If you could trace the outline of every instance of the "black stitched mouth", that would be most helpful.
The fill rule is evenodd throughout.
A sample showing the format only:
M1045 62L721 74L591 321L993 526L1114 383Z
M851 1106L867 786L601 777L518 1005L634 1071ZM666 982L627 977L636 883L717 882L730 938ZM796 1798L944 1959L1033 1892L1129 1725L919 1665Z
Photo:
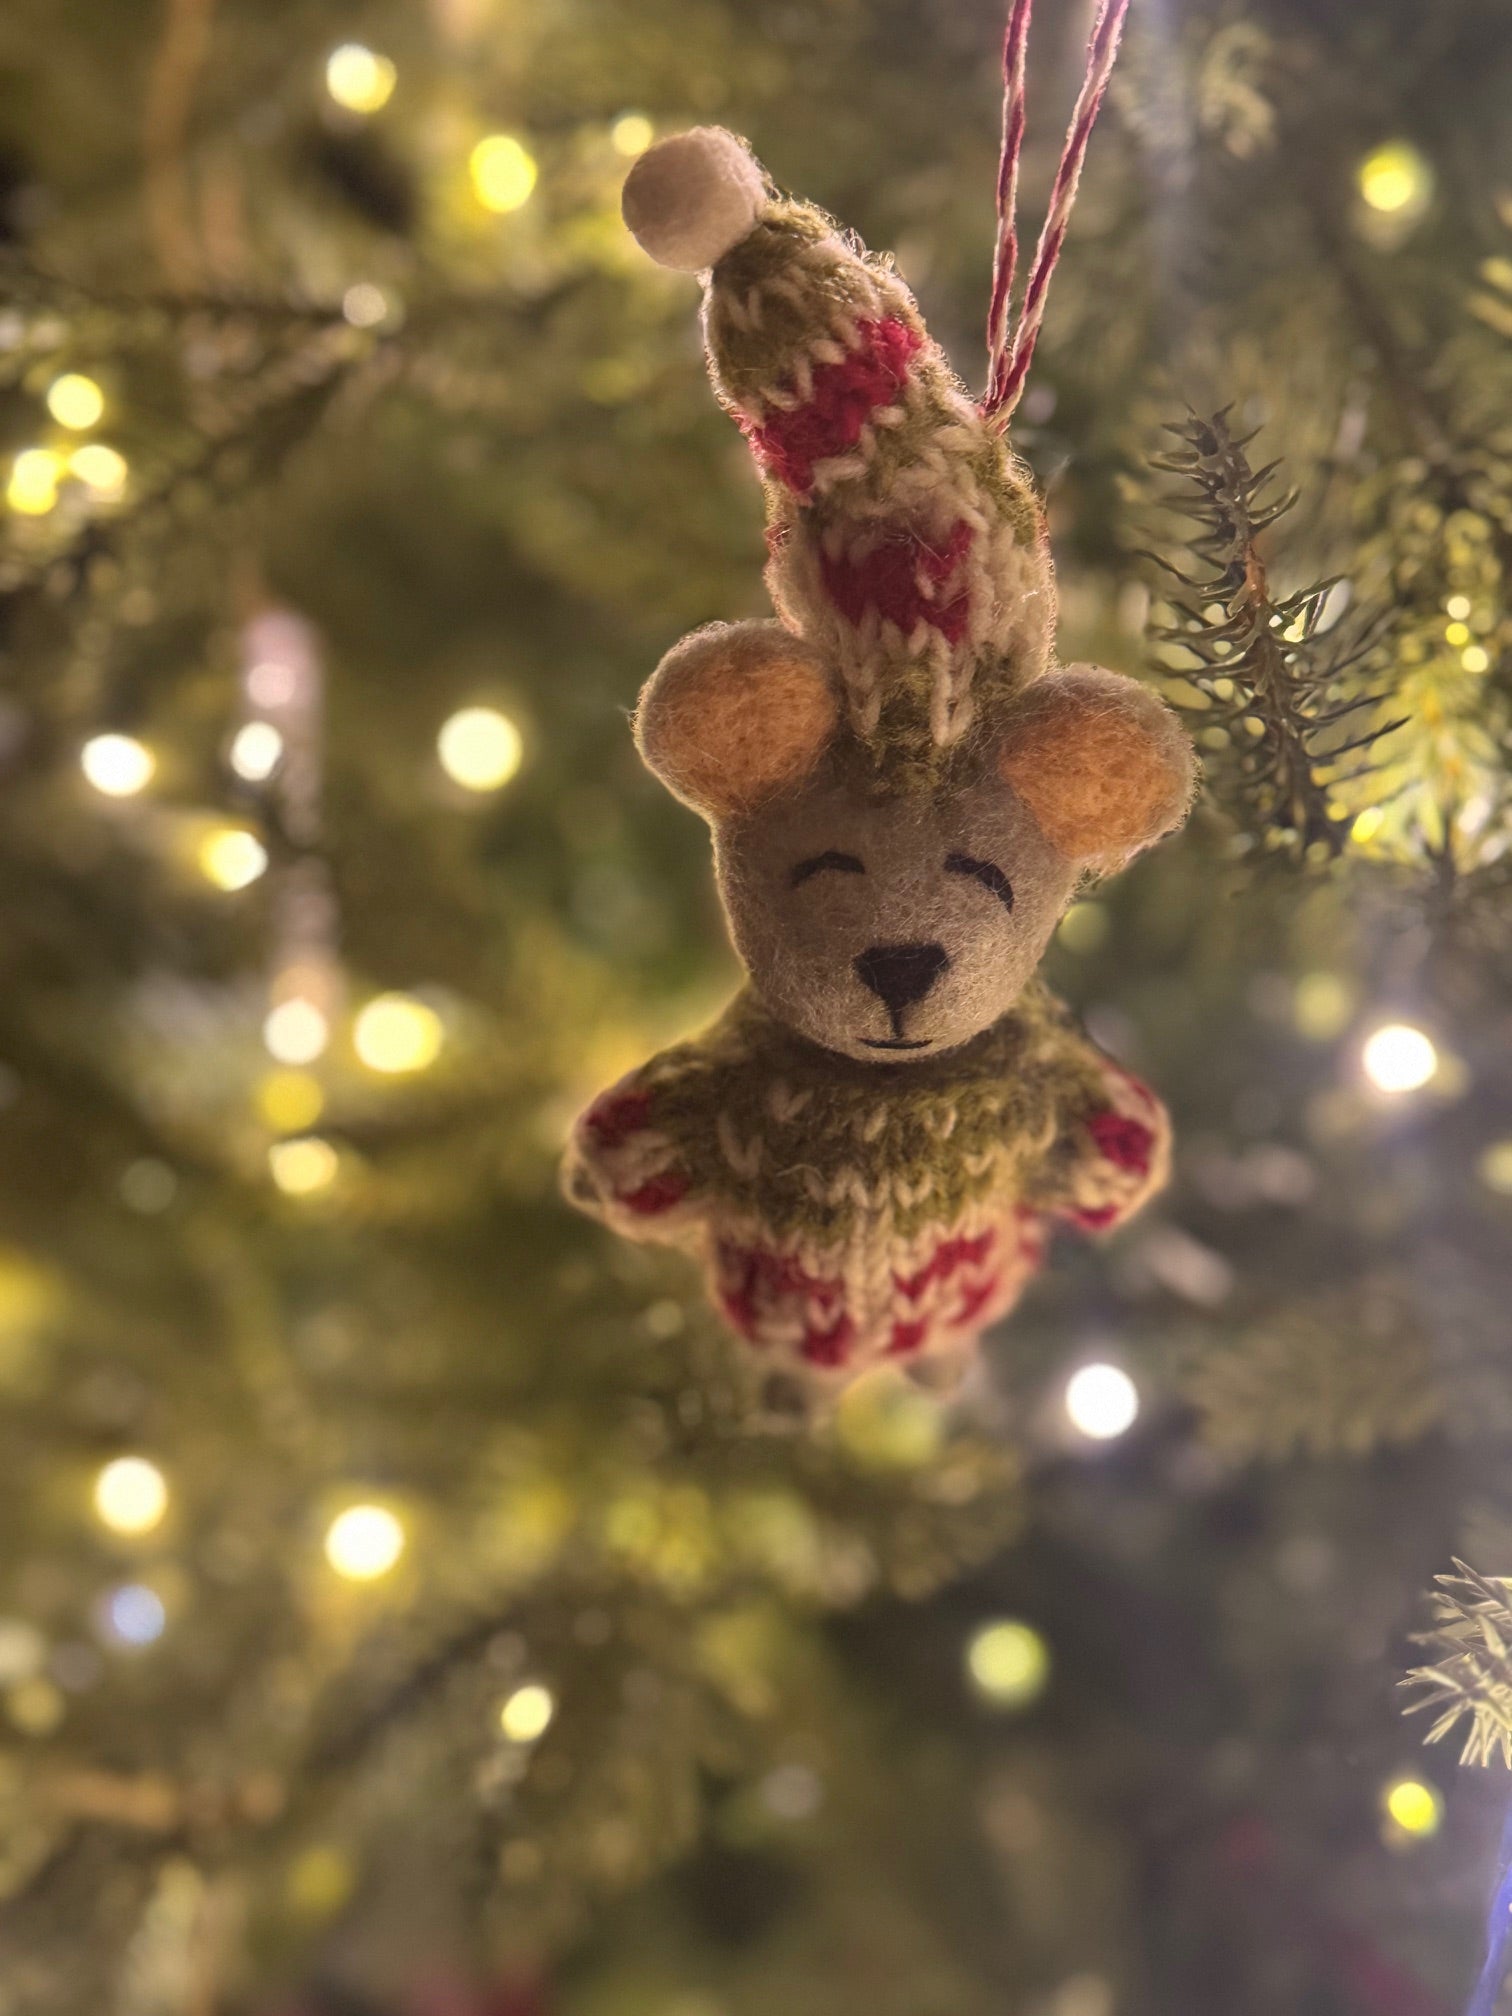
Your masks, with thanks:
M916 1050L932 1047L930 1040L888 1039L880 1039L860 1038L860 1042L867 1047L884 1050Z

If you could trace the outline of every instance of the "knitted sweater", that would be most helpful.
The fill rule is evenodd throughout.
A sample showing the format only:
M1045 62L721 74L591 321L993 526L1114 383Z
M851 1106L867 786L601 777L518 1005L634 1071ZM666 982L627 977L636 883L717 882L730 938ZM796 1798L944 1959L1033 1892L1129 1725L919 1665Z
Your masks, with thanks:
M708 1032L663 1052L598 1098L575 1125L564 1172L568 1197L620 1233L687 1249L704 1263L713 1297L734 1330L779 1365L811 1373L850 1376L876 1359L955 1354L1011 1307L1042 1257L1051 1220L1102 1231L1129 1216L1165 1182L1169 1150L1168 1118L1155 1095L1096 1048L1038 979L1008 1014L972 1042L940 1058L897 1068L856 1063L804 1041L743 990Z

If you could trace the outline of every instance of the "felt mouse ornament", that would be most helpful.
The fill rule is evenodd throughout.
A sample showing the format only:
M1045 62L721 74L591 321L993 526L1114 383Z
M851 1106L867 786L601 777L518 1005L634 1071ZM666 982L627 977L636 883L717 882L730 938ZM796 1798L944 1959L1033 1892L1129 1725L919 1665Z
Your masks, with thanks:
M736 137L702 128L654 146L627 178L624 215L641 244L663 264L704 273L707 355L717 394L748 440L764 479L774 620L708 625L672 648L644 688L634 723L639 752L660 781L710 823L720 896L749 982L711 1029L657 1056L596 1099L574 1128L564 1175L569 1198L625 1236L683 1247L705 1266L714 1303L762 1366L834 1389L882 1359L946 1383L1036 1270L1055 1222L1103 1231L1135 1212L1165 1179L1169 1124L1155 1095L1088 1041L1035 974L1046 945L1084 877L1111 872L1183 820L1193 788L1193 754L1173 715L1137 682L1105 670L1054 663L1055 591L1043 509L1028 472L1007 448L1001 414L974 404L951 373L900 278L809 204L778 195Z

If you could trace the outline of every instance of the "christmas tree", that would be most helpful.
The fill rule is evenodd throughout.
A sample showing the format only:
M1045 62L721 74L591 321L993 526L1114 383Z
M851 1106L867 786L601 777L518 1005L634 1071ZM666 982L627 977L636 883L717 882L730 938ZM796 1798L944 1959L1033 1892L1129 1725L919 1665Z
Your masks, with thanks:
M580 1221L556 1189L564 1133L589 1094L715 1013L733 984L700 828L639 767L624 714L667 645L700 621L765 615L758 488L702 373L694 282L646 260L619 219L625 172L659 136L715 122L898 261L955 362L983 361L1001 95L999 1L563 0L13 1L0 34L0 889L0 2016L1453 2016L1481 1968L1512 1754L1512 938L1512 26L1498 0L1135 0L1013 438L1049 497L1065 658L1122 668L1186 710L1207 780L1188 832L1066 913L1048 975L1102 1043L1161 1089L1178 1127L1171 1189L1108 1245L1065 1243L956 1398L878 1372L811 1423L759 1411L688 1266ZM1022 203L1043 210L1092 15L1082 0L1041 0ZM1477 2016L1498 2006L1502 1898Z

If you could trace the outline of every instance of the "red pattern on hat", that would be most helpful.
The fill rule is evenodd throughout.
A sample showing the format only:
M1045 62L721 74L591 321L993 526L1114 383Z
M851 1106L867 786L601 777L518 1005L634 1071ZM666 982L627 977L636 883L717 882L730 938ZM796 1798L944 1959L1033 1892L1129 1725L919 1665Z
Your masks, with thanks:
M861 343L840 362L816 365L812 373L812 396L803 404L789 411L776 410L760 425L737 415L762 469L803 497L812 489L816 463L854 448L873 410L891 403L907 379L910 360L924 344L923 334L898 318L890 317L859 322Z
M935 629L952 645L962 641L971 615L968 586L951 587L973 545L973 529L963 520L957 520L941 547L910 527L891 530L884 542L861 558L820 556L821 576L830 599L850 623L859 628L869 609L896 625L906 638L922 620Z

